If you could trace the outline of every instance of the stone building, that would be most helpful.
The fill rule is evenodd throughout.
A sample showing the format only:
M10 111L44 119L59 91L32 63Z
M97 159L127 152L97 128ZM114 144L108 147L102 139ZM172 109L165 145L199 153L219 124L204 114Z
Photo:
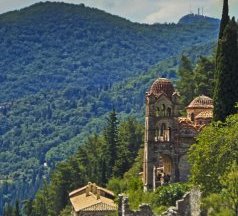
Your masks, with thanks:
M188 179L190 167L187 158L187 153L189 148L195 141L196 136L204 126L211 122L213 111L213 103L211 98L203 95L196 98L186 107L187 115L186 117L181 117L179 111L179 93L175 91L173 84L170 80L163 78L158 78L152 85L146 95L146 105L145 128L144 160L143 165L143 173L144 191L154 189L161 184L161 176L167 176L171 182L184 181Z
M73 191L69 194L70 201L72 205L73 209L72 214L74 216L89 216L93 215L98 216L104 216L117 211L117 206L114 202L114 197L115 199L114 193L104 188L97 186L96 184L88 183L88 185Z

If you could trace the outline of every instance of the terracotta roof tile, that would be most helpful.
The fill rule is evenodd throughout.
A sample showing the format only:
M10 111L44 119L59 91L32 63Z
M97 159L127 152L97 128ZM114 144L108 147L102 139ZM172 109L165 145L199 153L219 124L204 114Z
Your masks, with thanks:
M86 194L77 195L77 196L70 197L70 200L72 204L75 211L77 212L86 210L95 211L110 211L115 210L117 209L117 205L114 202L114 201L108 198L102 196L101 195L99 199L96 198L98 197L91 193L87 196L86 195Z
M212 118L213 116L213 112L210 110L206 110L208 111L204 111L198 114L195 118L195 119L204 118L202 119L206 118L204 119L208 118Z
M114 211L117 209L117 205L115 204L113 199L114 197L114 193L104 188L98 186L89 182L88 185L73 191L69 194L70 200L72 204L74 209L76 212L83 211Z
M171 81L165 78L158 78L152 85L150 88L149 93L149 94L153 94L157 96L161 94L162 93L163 93L168 96L167 97L171 98L173 94L175 91L175 90Z
M189 104L187 108L209 108L213 109L213 100L211 98L204 95L197 97Z

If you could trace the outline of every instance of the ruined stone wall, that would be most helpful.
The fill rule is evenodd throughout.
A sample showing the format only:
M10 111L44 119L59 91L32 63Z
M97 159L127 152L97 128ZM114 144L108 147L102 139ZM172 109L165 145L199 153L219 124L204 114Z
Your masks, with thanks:
M201 212L200 211L201 197L201 193L199 189L198 188L194 188L189 192L186 193L181 200L177 200L176 202L176 206L170 207L167 211L162 214L162 216L200 216ZM118 214L118 216L155 216L152 211L149 205L147 204L141 204L138 211L132 211L128 203L128 198L121 195L119 195Z
M200 208L201 202L201 192L198 188L194 188L189 192L185 194L181 200L177 200L176 202L176 206L174 207L170 207L167 211L162 214L162 216L200 216L201 212Z
M132 211L128 203L128 197L124 197L121 195L119 195L118 213L118 216L155 216L152 211L149 205L147 204L143 204L139 206L139 210L135 211Z

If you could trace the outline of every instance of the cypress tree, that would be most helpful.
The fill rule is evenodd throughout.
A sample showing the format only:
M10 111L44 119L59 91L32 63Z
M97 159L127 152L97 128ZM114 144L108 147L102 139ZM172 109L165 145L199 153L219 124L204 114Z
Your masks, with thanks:
M223 3L222 19L221 20L220 27L219 38L220 40L223 36L223 33L227 24L228 24L229 20L229 11L228 0L224 0Z
M224 31L230 19L229 16L229 9L228 0L223 0L223 7L222 16L220 24L220 28L218 42L217 48L216 61L216 67L219 63L218 62L218 56L220 52L220 40L222 39ZM217 69L214 76L215 81L218 78Z
M217 52L216 78L215 82L214 99L214 120L217 121L219 120L224 121L227 116L236 112L235 104L238 102L238 93L237 82L238 78L237 67L237 61L238 57L237 50L237 26L234 17L227 25L223 33L223 37L219 41L219 49Z

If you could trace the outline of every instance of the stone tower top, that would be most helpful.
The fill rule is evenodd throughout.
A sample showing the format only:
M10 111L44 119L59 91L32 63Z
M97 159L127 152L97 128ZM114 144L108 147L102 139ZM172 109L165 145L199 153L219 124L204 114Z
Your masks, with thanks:
M163 92L167 97L171 98L173 94L175 91L175 90L171 81L165 78L158 78L152 85L149 91L149 94L153 94L157 96L161 95Z

